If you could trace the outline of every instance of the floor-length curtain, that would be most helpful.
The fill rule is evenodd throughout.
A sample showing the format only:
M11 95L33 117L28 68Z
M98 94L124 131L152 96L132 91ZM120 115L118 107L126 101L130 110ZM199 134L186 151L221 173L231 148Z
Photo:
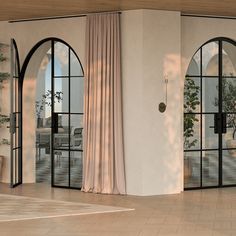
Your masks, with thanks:
M87 16L86 31L86 65L84 123L84 150L83 173L83 184L82 191L89 192L116 194L126 194L124 161L123 148L122 113L121 70L120 59L120 18L118 13L112 14L96 14Z

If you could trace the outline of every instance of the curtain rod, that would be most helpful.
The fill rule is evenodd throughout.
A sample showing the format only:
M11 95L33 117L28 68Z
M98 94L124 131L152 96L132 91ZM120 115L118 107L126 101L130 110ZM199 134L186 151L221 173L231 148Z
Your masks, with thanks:
M111 14L116 13L120 14L123 12L117 11L111 11L109 12L93 12L85 14L74 15L60 16L47 17L37 18L22 19L16 20L9 20L8 23L13 23L28 22L35 21L52 20L61 19L74 18L85 17L89 15L96 14Z
M189 14L186 14L182 13L181 16L190 17L202 18L206 18L221 19L225 19L236 20L236 17L224 16L220 16L206 15Z

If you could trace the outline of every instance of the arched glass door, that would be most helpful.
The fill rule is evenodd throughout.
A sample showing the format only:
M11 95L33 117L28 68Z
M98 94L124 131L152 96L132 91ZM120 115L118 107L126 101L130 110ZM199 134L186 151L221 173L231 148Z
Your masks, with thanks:
M189 65L185 79L184 92L184 189L230 186L236 185L236 43L231 40L223 38L216 38L204 44L194 55Z
M20 69L20 65L18 51L16 43L14 39L11 39L11 69L10 90L11 88L10 99L11 102L10 107L10 150L10 186L15 187L22 184L22 138L21 140L22 134L21 124L22 114L21 92Z
M62 42L56 40L52 40L52 44L51 46L52 52L51 89L53 96L51 96L51 105L52 129L51 144L52 152L51 150L52 158L52 186L60 187L81 188L82 186L82 154L83 150L82 146L83 132L83 106L84 76L82 67L77 57L72 49ZM58 103L58 98L62 99L60 103Z
M11 92L12 96L11 133L11 161L12 169L11 167L12 187L16 186L22 182L22 176L25 174L29 176L29 171L31 180L35 178L38 183L43 182L42 180L50 181L53 187L75 188L80 189L82 185L82 171L83 167L82 163L83 145L83 114L84 74L82 66L80 61L74 50L68 44L62 40L57 38L46 38L35 45L28 54L20 71L19 63L15 63L18 57L13 48L12 53L12 79ZM24 167L22 172L22 162Z

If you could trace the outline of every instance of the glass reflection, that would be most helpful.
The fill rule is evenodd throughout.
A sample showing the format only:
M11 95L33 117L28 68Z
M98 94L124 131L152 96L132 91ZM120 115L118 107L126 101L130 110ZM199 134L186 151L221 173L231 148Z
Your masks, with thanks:
M218 76L219 72L219 58L218 53L219 55L219 49L218 42L212 42L207 44L202 47L202 75L209 76Z
M235 45L232 44L227 42L223 42L222 45L222 62L223 76L232 77L232 76L236 76L235 65L236 67L235 61L236 49Z
M187 188L196 187L200 187L201 170L200 165L200 152L185 152L184 157L184 187Z
M55 72L55 76L68 76L69 74L69 50L68 46L60 42L56 42L54 45L54 54L55 62L56 62L59 63L60 70L56 70ZM54 68L57 66L56 63L55 63Z
M214 133L214 114L205 114L207 115L202 115L202 148L205 149L218 149L218 134Z
M219 82L218 78L212 77L206 77L202 79L202 111L205 112L218 112L219 108L218 92L219 88Z
M202 183L204 187L216 186L220 183L218 182L219 176L219 155L218 151L203 151L202 154Z
M197 51L193 57L189 65L186 75L186 77L191 76L200 76L200 51Z

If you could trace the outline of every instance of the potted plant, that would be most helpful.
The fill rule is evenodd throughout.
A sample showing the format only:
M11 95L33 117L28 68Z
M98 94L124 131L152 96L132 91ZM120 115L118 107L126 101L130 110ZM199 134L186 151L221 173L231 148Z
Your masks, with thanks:
M189 77L187 76L185 77L184 94L184 112L188 114L184 114L184 149L187 150L195 146L198 140L194 138L194 128L195 122L198 122L197 116L194 113L199 105L200 104L198 96L199 95L200 87L196 85L195 81ZM187 178L192 174L191 165L191 160L185 156L184 159L184 177Z
M0 95L3 88L3 82L8 79L9 79L9 73L1 71L0 72ZM10 120L9 116L6 115L1 112L2 110L0 106L0 127L1 129L4 125L4 124L9 122ZM3 53L3 49L8 45L1 44L0 42L0 64L4 63L7 59L4 55ZM4 157L0 152L0 178L2 177L2 173L3 161ZM0 140L0 145L9 145L9 143L8 139L2 138Z

